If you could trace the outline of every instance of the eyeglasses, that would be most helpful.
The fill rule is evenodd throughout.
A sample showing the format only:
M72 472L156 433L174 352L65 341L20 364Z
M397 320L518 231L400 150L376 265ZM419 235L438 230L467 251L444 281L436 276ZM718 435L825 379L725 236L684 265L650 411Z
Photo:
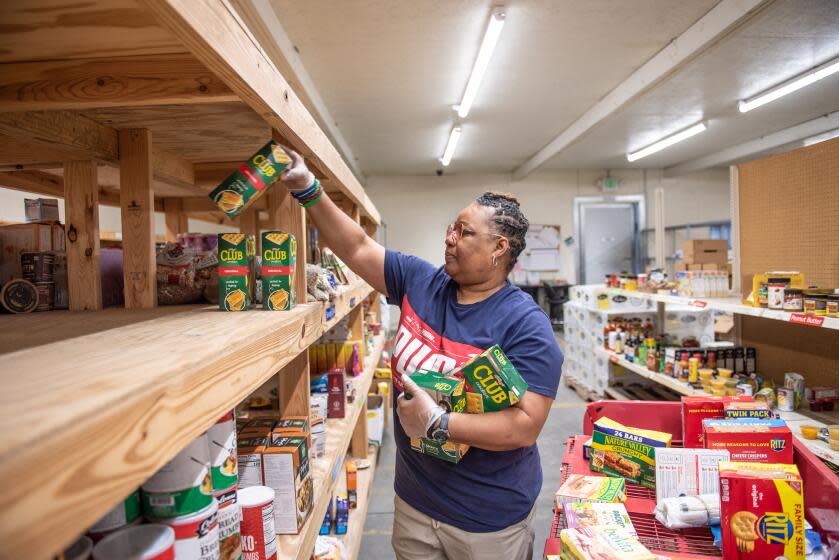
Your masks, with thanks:
M499 238L508 240L509 241L507 237L497 234L488 232L477 232L464 226L462 222L456 222L447 226L447 232L446 237L453 236L454 242L456 243L464 237L468 237L480 234L483 235L488 235Z

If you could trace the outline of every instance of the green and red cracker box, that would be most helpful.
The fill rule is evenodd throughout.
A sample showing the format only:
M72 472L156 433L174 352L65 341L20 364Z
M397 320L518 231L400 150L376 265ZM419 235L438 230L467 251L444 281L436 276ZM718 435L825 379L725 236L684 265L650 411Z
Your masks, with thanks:
M707 419L703 421L705 449L724 449L729 451L732 461L763 463L774 463L793 464L792 432L783 420L771 419L739 418L741 419Z
M465 381L453 375L442 374L435 371L420 370L410 375L411 379L422 389L432 397L433 401L449 412L466 412L466 407ZM419 438L411 438L411 445L414 450L450 462L456 463L468 452L469 446L452 442L440 443L432 439L421 437Z
M254 252L254 236L238 233L218 234L218 261L217 270L218 274L219 308L224 311L242 311L249 309L251 297L251 280L250 265Z
M277 231L264 231L261 236L262 261L261 265L263 308L267 310L291 310L296 304L296 294L295 285L297 241L293 234Z
M465 379L467 386L467 413L475 413L492 412L502 410L516 404L527 390L528 385L497 344L465 363L457 373ZM470 393L482 397L469 396Z
M719 467L722 541L724 558L735 560L774 560L781 557L790 560L803 560L805 556L805 521L802 479L796 466L788 464L764 464L733 462L720 462Z
M289 165L291 161L287 154L274 141L270 141L224 180L210 193L210 197L230 218L234 218L241 212L263 195L267 190L279 177L282 171Z

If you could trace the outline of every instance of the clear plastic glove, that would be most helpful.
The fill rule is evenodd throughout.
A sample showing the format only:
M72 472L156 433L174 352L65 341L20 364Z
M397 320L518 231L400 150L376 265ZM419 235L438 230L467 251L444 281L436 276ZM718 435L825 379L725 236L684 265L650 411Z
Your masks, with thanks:
M289 191L294 192L304 191L314 183L315 177L307 167L303 158L296 152L285 146L281 146L291 159L291 163L280 176L280 181Z
M427 437L428 428L446 412L436 402L407 375L402 375L403 393L397 398L397 410L402 428L409 437Z

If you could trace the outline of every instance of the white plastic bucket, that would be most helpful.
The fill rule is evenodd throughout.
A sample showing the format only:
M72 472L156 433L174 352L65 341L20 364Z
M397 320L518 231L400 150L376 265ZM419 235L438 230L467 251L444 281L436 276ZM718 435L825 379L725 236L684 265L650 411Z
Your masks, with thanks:
M175 560L175 533L173 529L165 525L155 524L147 524L123 529L111 534L96 545L93 550L93 560Z
M218 513L218 501L213 498L210 505L206 508L196 513L190 515L155 521L172 527L175 532L175 560L219 560L219 536Z

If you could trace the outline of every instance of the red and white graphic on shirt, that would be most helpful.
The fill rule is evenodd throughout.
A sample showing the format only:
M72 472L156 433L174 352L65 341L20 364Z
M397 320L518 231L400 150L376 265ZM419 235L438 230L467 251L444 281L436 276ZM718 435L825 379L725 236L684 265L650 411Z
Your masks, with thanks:
M438 334L425 323L415 312L406 297L403 297L399 329L394 339L391 361L391 369L398 374L393 376L394 387L399 391L403 391L401 378L401 374L409 374L421 369L448 373L461 367L473 357L482 351L478 348L450 340Z

